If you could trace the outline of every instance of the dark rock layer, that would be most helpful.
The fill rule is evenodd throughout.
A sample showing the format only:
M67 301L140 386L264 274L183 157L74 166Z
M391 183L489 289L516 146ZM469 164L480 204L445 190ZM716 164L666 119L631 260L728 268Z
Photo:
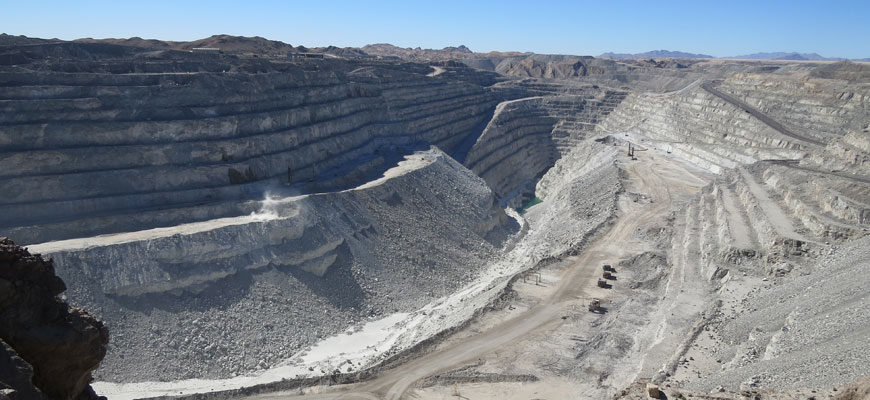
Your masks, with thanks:
M92 371L96 368L105 355L108 341L108 331L102 323L78 308L71 308L57 296L67 289L65 284L55 273L52 261L31 253L3 237L0 241L0 389L15 389L9 397L22 399L37 398L65 399L97 397L89 386Z

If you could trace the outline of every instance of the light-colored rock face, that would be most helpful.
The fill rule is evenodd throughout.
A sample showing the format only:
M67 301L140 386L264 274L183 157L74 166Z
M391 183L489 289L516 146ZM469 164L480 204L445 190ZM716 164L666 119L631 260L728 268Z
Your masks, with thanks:
M493 117L472 147L463 163L487 182L503 203L518 208L534 191L534 187L538 181L561 157L586 139L600 122L625 98L625 91L605 90L589 85L576 87L542 83L537 81L514 82L520 88L525 88L534 93L549 93L551 96L538 96L503 102L496 108ZM500 89L511 91L504 84Z
M110 321L113 335L110 350L97 378L112 381L156 380L200 377L219 378L276 364L315 342L371 317L411 311L469 282L495 255L502 242L516 230L483 181L437 149L412 154L379 179L355 189L262 202L262 209L253 215L129 233L55 242L30 247L33 251L50 253L71 288L69 298Z
M865 128L870 116L870 83L817 78L788 73L782 73L771 76L756 74L737 74L726 79L719 85L720 89L770 116L796 131L826 142L840 138L851 132L858 132Z
M788 137L777 132L752 116L697 86L685 92L667 96L644 94L631 94L612 114L604 123L604 131L621 132L636 135L627 137L643 147L657 146L716 173L744 164L764 159L798 159L804 155L799 144L790 142ZM646 140L652 141L652 145L644 144Z
M9 192L0 202L2 231L54 258L60 274L70 282L69 300L107 319L113 333L109 353L97 376L112 381L158 380L199 377L224 378L273 365L328 336L371 318L414 310L470 282L497 257L498 250L520 226L505 213L484 181L440 150L454 151L487 121L500 96L480 85L494 78L463 67L448 67L440 76L428 76L429 66L402 63L329 60L290 63L229 59L224 67L205 61L188 65L170 62L161 65L112 59L96 65L30 65L40 73L13 68L0 70L0 147L0 188Z
M720 81L690 86L670 94L631 94L604 123L605 130L636 133L630 140L646 140L679 156L717 173L736 166L762 160L798 160L809 157L814 165L862 167L865 163L861 146L866 144L866 139L859 138L860 133L865 133L870 114L870 87L863 81L852 82L814 77L813 70L786 71L764 74L739 73ZM766 121L718 96L707 87L731 97L770 119ZM820 150L827 144L828 151Z
M716 83L700 83L670 94L631 93L600 126L616 140L632 141L639 151L651 151L682 159L720 175L675 214L674 231L666 250L674 268L688 266L713 294L703 310L687 311L693 318L691 327L666 320L665 324L685 335L678 350L653 379L673 386L709 392L718 388L729 391L757 389L784 390L799 387L823 387L847 384L867 374L863 343L856 337L866 330L866 313L857 311L862 301L848 276L864 276L868 208L870 184L866 170L868 136L861 131L867 119L866 82L824 79L804 68L784 69L774 73L736 74ZM737 100L738 105L716 94L716 89Z

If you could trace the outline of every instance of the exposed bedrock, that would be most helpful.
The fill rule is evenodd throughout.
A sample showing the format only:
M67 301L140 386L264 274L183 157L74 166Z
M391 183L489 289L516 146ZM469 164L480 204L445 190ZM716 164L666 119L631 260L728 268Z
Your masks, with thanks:
M824 152L820 152L811 154L808 161L812 164L828 166L833 171L842 171L847 170L854 174L865 176L870 176L870 142L865 139L870 130L870 126L859 132L852 132L848 133L842 138L831 141L826 147Z
M594 130L598 123L612 111L625 97L625 92L583 87L587 94L534 97L508 101L499 104L492 118L465 158L464 164L486 181L503 203L516 207L534 190L535 184L555 163L558 159L585 140ZM538 86L537 82L528 82L532 88Z
M390 167L389 156L395 147L424 142L451 151L488 119L496 101L490 90L475 84L416 73L416 65L387 64L383 66L326 60L302 65L272 63L263 73L215 72L135 74L32 72L0 72L0 189L9 194L0 201L3 230L24 244L242 215L253 210L243 201L261 198L264 185L289 182L305 193L353 187Z
M640 90L658 92L677 90L702 77L719 76L732 69L743 70L748 67L737 65L705 65L701 68L661 68L636 65L600 58L557 55L547 55L536 54L528 56L506 57L494 61L494 70L504 75L525 78L543 78L549 80L568 80L599 84L615 88L630 87Z
M632 93L609 117L604 124L605 131L638 134L632 140L646 139L676 155L717 173L740 165L768 159L786 159L799 160L807 157L809 162L846 168L865 165L867 157L866 142L857 136L867 132L867 122L870 118L870 89L867 85L833 79L812 78L806 71L799 70L770 74L737 74L715 84L716 89L752 108L797 136L809 138L809 141L786 135L764 121L695 84L669 94ZM827 149L812 142L828 143Z
M559 156L551 133L558 120L550 116L542 106L544 99L537 97L504 102L499 104L492 119L471 149L465 161L465 165L479 176L483 178L500 198L511 197L511 192L523 185L531 184L552 166Z
M92 371L98 367L106 352L108 333L103 324L81 309L68 307L66 303L57 297L66 290L65 284L55 273L52 261L31 253L5 238L0 238L0 390L10 388L15 391L11 395L13 399L66 399L95 397L89 385Z
M727 78L717 85L718 89L755 108L800 134L825 142L840 138L850 132L858 132L866 128L870 117L870 84L863 82L859 83L836 79L823 79L812 77L803 78L785 72L777 74L736 74Z
M226 377L276 364L317 341L367 319L413 310L471 281L495 256L503 243L519 226L503 212L483 180L435 148L410 155L381 178L350 190L285 198L273 193L275 199L262 202L262 210L254 215L212 220L166 228L47 243L30 249L52 255L59 266L59 273L71 284L70 301L86 306L108 322L114 338L98 378L110 381L158 380L200 377Z
M864 236L870 226L867 216L870 208L866 202L870 195L870 184L849 179L824 172L797 168L793 165L761 162L720 175L681 211L687 227L696 230L689 236L691 240L675 243L674 248L689 259L696 258L701 275L713 282L730 279L732 275L781 276L806 273L815 269L826 248L826 243L843 242Z
M657 146L713 172L718 173L734 167L764 159L800 159L805 153L801 144L792 142L790 138L778 132L734 106L698 87L692 87L684 92L670 95L641 94L631 93L603 123L604 132L627 133L630 139L636 141L638 145L647 146L641 139L651 141L653 146Z
M866 334L865 300L858 290L866 273L866 234L870 226L862 216L867 214L870 184L866 179L805 164L765 161L739 167L721 174L675 214L675 228L669 257L706 280L714 300L693 319L692 334L681 339L683 343L659 374L668 384L707 392L719 388L725 390L821 388L845 384L867 374L866 342L858 338Z

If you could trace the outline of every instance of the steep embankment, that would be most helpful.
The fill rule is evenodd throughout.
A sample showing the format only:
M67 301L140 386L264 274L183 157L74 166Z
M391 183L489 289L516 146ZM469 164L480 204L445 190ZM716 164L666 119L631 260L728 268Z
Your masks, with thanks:
M809 77L804 78L803 74L783 72L778 74L736 74L722 81L717 88L782 123L795 132L826 143L841 137L850 132L858 132L867 127L870 110L870 84L863 82L851 82L844 80L814 78L811 72Z
M559 159L582 143L594 130L598 123L606 117L625 97L625 92L601 89L588 85L577 85L569 82L559 83L525 80L499 83L498 91L510 93L520 91L552 94L502 102L498 105L492 118L470 150L463 163L487 182L503 203L517 208L533 194L535 184Z
M646 139L680 157L716 172L765 159L784 159L799 160L809 155L814 164L861 165L862 140L853 137L860 131L865 131L870 110L870 89L866 84L834 79L813 78L812 71L799 70L770 74L736 74L710 87L758 112L761 118L719 96L699 85L694 85L670 94L631 94L605 123L606 130L636 134L633 140ZM829 151L820 150L828 142ZM791 137L782 130L795 133Z
M22 61L0 68L0 190L10 193L0 201L0 228L37 251L55 257L59 274L70 282L70 302L88 307L108 322L115 334L99 379L119 381L156 380L202 377L222 378L272 366L318 341L368 319L412 311L472 280L491 262L505 239L517 229L483 181L436 148L451 152L479 132L500 97L482 85L494 77L452 65L436 76L426 64L332 59L261 59L229 55L150 50L109 44L63 43L18 49Z
M526 241L531 243L541 259L551 257L561 258L574 253L586 243L592 235L603 231L617 211L617 196L623 192L623 183L620 178L621 173L615 161L618 150L606 145L595 145L587 141L584 145L578 146L558 160L553 167L546 172L535 187L535 196L540 198L542 202L529 208L525 215L529 222L531 231Z
M493 117L469 153L464 164L479 176L483 178L499 197L509 200L513 197L510 192L531 184L556 162L558 155L551 133L557 120L549 115L542 105L543 97L523 99L500 103Z
M499 245L514 229L482 180L436 149L414 154L386 173L384 177L351 190L266 201L261 214L85 239L76 239L31 246L32 251L50 253L60 267L58 272L71 284L70 300L88 307L111 324L114 339L98 378L113 381L157 380L199 377L223 377L273 365L322 339L372 317L412 311L470 281L495 255Z

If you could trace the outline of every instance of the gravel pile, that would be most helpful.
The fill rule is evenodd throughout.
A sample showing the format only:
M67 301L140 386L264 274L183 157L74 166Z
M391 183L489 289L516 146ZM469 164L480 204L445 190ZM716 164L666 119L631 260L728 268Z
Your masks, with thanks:
M398 312L410 312L470 282L497 256L504 241L519 228L498 206L491 191L478 177L436 148L413 154L384 177L353 190L315 195L296 201L304 211L304 223L281 219L232 227L232 230L196 232L207 251L190 249L172 265L157 265L165 273L203 282L156 292L148 281L145 294L129 288L107 293L102 275L133 268L122 260L167 258L157 255L125 253L164 250L159 239L145 241L139 245L109 245L105 251L114 255L115 267L69 263L62 272L70 283L72 303L87 307L106 321L112 336L107 357L96 375L98 380L119 382L160 381L193 378L225 378L271 367L324 338L350 330L364 322ZM226 249L241 251L250 246L247 236L272 241L269 246L249 250L247 255L273 254L267 264L222 255ZM208 279L207 263L230 263L238 269L220 279ZM65 260L74 260L77 254L64 254ZM186 272L187 264L197 273Z
M561 158L544 176L538 184L535 193L544 203L530 207L525 215L531 227L530 239L536 244L535 251L539 252L541 258L569 253L578 248L596 228L603 224L615 214L617 207L616 203L618 194L623 190L619 177L620 172L615 162L617 151L614 147L596 144L587 146L579 146Z

